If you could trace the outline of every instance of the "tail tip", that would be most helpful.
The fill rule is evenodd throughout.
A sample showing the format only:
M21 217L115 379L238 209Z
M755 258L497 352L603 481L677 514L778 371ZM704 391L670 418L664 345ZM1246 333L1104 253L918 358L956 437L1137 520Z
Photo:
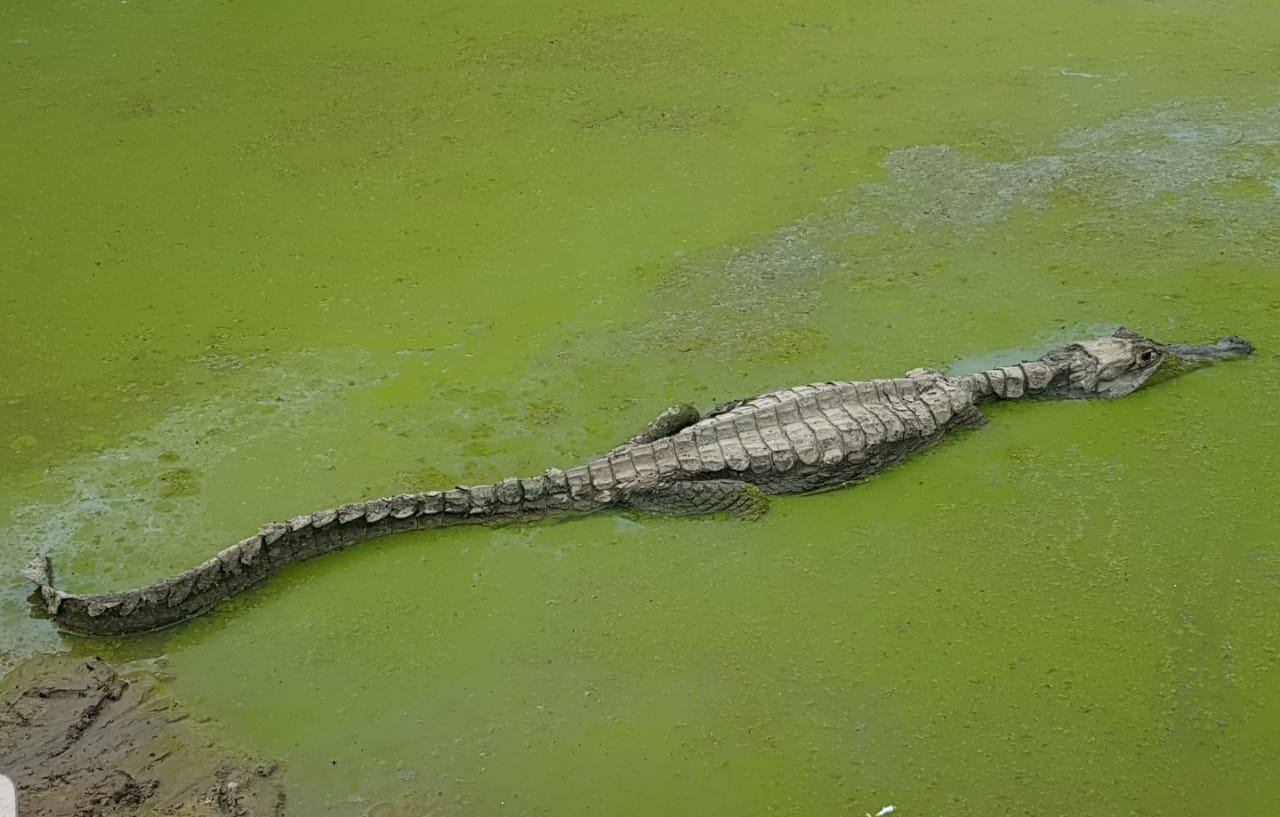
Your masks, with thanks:
M53 585L53 569L52 560L47 556L37 556L31 560L21 572L23 577L42 587Z
M38 590L44 601L49 615L56 615L60 606L63 594L54 587L54 573L52 561L48 556L37 556L31 560L21 572L22 576L37 585Z

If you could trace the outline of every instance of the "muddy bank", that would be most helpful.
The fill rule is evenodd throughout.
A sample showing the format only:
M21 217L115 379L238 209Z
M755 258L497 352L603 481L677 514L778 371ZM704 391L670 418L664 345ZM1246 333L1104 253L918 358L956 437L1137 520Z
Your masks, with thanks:
M16 783L21 817L117 817L149 815L279 817L285 814L285 793L276 765L249 757L223 744L211 724L194 722L163 690L161 677L142 669L118 673L100 659L45 655L33 658L17 666L0 684L0 771Z

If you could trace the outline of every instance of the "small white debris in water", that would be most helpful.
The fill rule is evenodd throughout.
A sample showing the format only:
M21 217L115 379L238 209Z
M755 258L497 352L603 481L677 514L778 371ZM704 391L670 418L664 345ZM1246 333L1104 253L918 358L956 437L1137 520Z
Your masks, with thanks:
M894 813L896 810L895 806L891 805L887 805L882 808L876 813L875 817L883 817L886 815Z
M1100 75L1081 71L1075 71L1063 66L1057 66L1057 69L1062 76L1089 78L1101 78Z

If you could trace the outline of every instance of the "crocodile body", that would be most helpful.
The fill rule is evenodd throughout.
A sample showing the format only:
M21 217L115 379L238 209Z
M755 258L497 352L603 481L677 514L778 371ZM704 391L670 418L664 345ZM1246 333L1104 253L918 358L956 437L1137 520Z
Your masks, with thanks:
M311 513L269 525L190 570L144 588L101 594L72 594L54 588L51 561L42 557L33 562L27 575L37 583L47 614L66 630L95 635L118 635L154 630L199 615L225 599L263 581L282 566L374 538L401 532L471 523L511 522L617 508L686 515L722 512L754 518L767 508L767 495L815 492L857 483L882 472L958 428L976 428L987 421L977 406L987 401L1039 397L1119 396L1140 387L1162 366L1249 354L1252 347L1240 338L1226 338L1207 346L1166 345L1123 330L1115 336L1074 344L1040 358L955 378L930 369L914 369L904 377L863 381L835 381L795 387L721 405L703 416L685 404L666 410L628 442L584 464L531 477L381 498Z

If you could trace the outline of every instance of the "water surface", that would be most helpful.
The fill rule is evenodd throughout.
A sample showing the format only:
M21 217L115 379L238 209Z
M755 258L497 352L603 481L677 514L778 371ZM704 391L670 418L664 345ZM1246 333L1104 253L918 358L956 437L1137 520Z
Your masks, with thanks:
M1113 402L997 406L990 424L856 490L779 500L761 523L602 516L574 523L412 534L298 566L186 628L125 643L65 639L29 614L21 582L0 581L0 658L73 649L125 659L166 656L176 694L255 751L286 760L296 814L864 814L892 801L902 814L1269 812L1280 791L1276 767L1280 569L1275 506L1280 170L1272 5L1256 2L914 4L864 10L822 1L759 10L736 4L510 4L428 10L406 2L370 6L17 2L0 11L0 139L1 219L0 569L10 578L33 551L50 552L75 590L137 585L187 567L267 521L361 497L542 471L612 447L676 400L708 405L782 385L1021 355L1121 322L1164 340L1249 336L1260 354Z

